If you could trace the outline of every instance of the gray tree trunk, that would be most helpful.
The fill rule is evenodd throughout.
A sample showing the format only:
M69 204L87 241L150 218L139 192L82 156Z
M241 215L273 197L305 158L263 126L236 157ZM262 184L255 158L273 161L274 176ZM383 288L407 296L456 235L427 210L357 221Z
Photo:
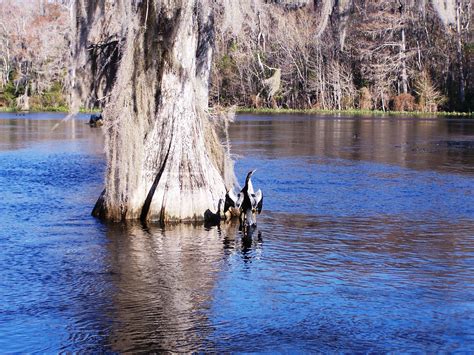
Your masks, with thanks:
M456 31L457 53L458 60L459 82L459 101L461 105L465 105L465 82L463 61L464 59L463 52L462 29L461 19L462 5L462 1L458 0L456 2Z
M405 29L402 28L401 33L401 35L402 39L400 48L401 68L401 72L402 90L404 94L408 93L408 74L406 62L407 57L406 50L406 46Z
M92 214L111 220L140 219L167 222L201 220L206 209L216 210L219 199L224 197L226 189L224 177L229 166L222 146L216 133L215 125L207 111L208 101L208 87L214 27L212 14L207 0L162 1L158 0L122 0L118 1L78 0L75 7L77 36L75 86L79 101L84 99L97 84L91 72L94 67L97 74L101 70L108 74L98 79L103 81L95 96L109 97L104 108L107 164L105 189ZM100 51L101 47L113 46L117 63L109 63L110 57ZM90 58L91 49L99 49L95 58Z

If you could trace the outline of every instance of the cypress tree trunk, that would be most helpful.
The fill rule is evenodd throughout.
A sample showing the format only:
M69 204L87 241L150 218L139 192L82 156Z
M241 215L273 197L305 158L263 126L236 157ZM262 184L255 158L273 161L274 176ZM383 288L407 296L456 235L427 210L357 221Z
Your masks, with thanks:
M108 97L104 110L107 164L105 188L93 211L94 216L116 221L138 218L163 222L201 220L206 209L216 210L219 199L224 197L226 189L224 179L227 163L223 148L216 134L215 126L208 113L208 85L214 29L212 13L207 0L123 0L112 2L104 0L78 0L75 4L77 45L75 56L76 63L75 88L82 101L95 88L95 96ZM113 50L99 51L112 45Z

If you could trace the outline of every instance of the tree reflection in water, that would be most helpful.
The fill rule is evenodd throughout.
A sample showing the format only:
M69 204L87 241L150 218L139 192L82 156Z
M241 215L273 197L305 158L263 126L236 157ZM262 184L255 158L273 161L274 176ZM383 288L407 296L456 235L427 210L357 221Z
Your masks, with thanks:
M107 232L109 243L109 254L114 286L116 292L113 298L115 323L110 334L110 346L115 351L137 351L151 349L166 351L176 349L184 351L193 351L209 347L204 345L213 329L212 325L207 318L213 295L213 289L224 262L229 255L240 253L244 262L250 262L253 257L259 254L258 250L262 248L262 235L258 230L244 237L238 231L238 223L232 222L206 230L201 225L180 224L165 227L155 226L144 227L140 224L108 225Z

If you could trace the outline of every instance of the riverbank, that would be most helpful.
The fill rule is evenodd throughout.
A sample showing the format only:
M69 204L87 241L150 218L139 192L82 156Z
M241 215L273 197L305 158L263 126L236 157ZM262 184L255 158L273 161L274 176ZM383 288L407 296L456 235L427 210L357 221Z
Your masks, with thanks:
M332 110L310 109L290 109L280 108L276 109L272 108L252 108L240 107L236 109L236 113L243 114L293 114L316 115L340 115L363 116L402 116L431 117L457 117L474 118L474 112L447 112L443 111L437 112L427 112L413 111L414 112L401 111L362 110L357 109L345 110ZM61 112L68 113L70 108L63 106L59 106L57 107L44 107L32 109L28 111L18 111L14 109L4 107L0 108L0 112L22 113L35 112ZM100 109L89 109L81 108L79 112L82 113L91 113L100 112Z
M61 112L68 113L69 111L67 107L60 106L58 107L47 107L35 108L25 111L18 110L14 108L4 107L0 107L0 112L13 113L28 113L33 112L31 113L46 112Z
M65 113L69 113L69 108L64 106L60 106L56 107L44 107L38 108L38 107L31 109L27 111L20 111L13 108L4 107L0 107L0 112L5 113L35 113L46 112ZM88 109L82 108L78 111L81 113L96 113L101 111L102 110L96 109Z
M238 108L235 113L260 114L288 114L329 115L352 115L350 116L358 115L365 116L369 115L374 116L404 116L431 117L435 116L440 117L465 117L474 118L474 112L446 112L442 111L438 112L427 112L415 111L411 112L403 111L392 111L370 110L361 110L357 109L345 110L332 110L310 109L288 109L280 108L276 109L270 108L261 108L257 109L253 108Z

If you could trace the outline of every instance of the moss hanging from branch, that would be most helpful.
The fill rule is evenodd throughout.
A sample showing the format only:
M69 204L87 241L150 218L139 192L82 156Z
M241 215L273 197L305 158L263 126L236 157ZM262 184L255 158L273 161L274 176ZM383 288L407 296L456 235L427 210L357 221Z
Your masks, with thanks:
M233 166L225 162L228 157L216 132L215 124L208 112L208 83L214 33L212 12L206 1L167 2L156 0L136 2L117 1L114 6L102 1L95 2L96 6L84 11L86 5L83 0L76 3L79 43L76 60L92 58L85 56L90 41L104 36L117 38L120 63L115 63L117 71L104 112L105 122L107 166L105 189L94 209L94 215L113 220L139 219L165 222L172 221L193 221L202 219L205 209L216 210L219 199L224 197L226 189L234 182L223 178L234 175L225 170ZM115 33L110 33L110 29L97 16L106 18L114 23ZM82 27L91 25L88 36L84 40ZM91 80L89 71L85 76L86 88Z

